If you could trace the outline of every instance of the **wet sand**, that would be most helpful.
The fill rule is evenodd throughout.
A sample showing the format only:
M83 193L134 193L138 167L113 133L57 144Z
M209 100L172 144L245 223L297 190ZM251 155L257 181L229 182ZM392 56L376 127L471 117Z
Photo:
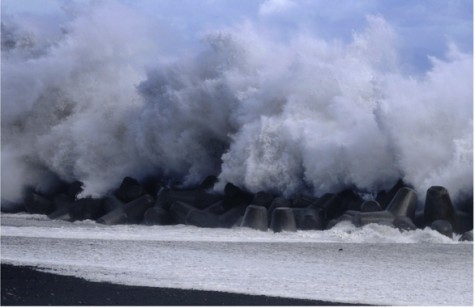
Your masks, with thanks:
M138 305L142 306L151 305L158 306L162 305L171 306L177 305L182 306L219 306L223 305L230 306L280 306L284 305L299 306L324 306L349 305L345 304L322 301L286 298L249 295L232 293L209 291L133 286L88 281L80 278L41 272L32 267L26 267L1 264L1 305L19 305L23 306L40 305L113 305L118 306L122 305L133 306Z

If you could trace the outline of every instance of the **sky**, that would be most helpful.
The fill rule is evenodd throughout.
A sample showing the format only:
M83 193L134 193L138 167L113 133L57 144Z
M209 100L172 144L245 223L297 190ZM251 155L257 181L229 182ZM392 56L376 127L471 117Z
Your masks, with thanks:
M393 28L399 37L401 54L408 65L420 70L426 70L430 65L427 55L441 57L445 53L449 42L454 42L461 51L471 53L473 49L473 0L365 0L359 1L337 0L266 0L262 1L252 0L175 0L171 1L157 0L116 0L157 21L162 27L167 29L175 38L185 44L195 44L204 32L221 27L228 27L241 22L250 21L282 39L290 39L299 31L305 31L324 39L351 40L353 33L362 29L366 24L366 15L382 16ZM61 17L64 13L63 8L71 5L73 1L55 0L1 0L2 17L10 15L33 15ZM80 0L74 3L92 3L101 1Z

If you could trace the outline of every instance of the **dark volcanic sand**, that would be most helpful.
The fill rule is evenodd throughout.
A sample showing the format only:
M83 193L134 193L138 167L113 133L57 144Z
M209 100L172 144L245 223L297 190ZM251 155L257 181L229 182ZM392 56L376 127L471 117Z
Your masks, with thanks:
M204 305L208 306L219 305L231 306L236 305L248 306L265 305L297 305L318 306L349 305L322 301L249 295L210 291L188 290L166 288L127 286L108 283L92 282L79 278L40 272L31 267L26 267L1 264L1 305L129 305L178 305L182 306L193 305Z

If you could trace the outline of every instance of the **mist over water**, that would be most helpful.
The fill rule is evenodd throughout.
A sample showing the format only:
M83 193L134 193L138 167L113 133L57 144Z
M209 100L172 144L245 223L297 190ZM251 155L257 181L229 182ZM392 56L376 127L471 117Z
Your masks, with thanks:
M2 19L2 200L15 201L21 198L23 188L29 186L48 191L59 179L66 181L81 180L85 185L83 196L100 196L117 187L125 175L142 178L148 175L159 175L166 180L179 181L186 185L196 184L209 174L219 175L218 191L227 181L253 192L264 190L277 192L288 196L303 190L319 195L348 188L370 193L389 188L400 178L415 187L420 198L424 198L426 189L434 185L446 186L454 200L473 195L472 55L461 52L454 43L448 43L444 58L431 58L431 68L419 74L408 74L401 61L399 42L403 39L382 16L368 16L365 29L353 33L351 41L324 39L304 31L297 31L289 40L275 39L262 24L258 26L249 20L203 34L200 46L184 51L158 23L125 6L110 1L71 11L65 20L55 25L26 23L12 17Z

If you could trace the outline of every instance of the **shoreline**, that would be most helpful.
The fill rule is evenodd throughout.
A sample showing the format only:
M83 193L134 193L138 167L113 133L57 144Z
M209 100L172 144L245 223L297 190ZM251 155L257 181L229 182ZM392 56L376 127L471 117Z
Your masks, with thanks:
M262 306L353 306L354 304L302 299L274 297L213 291L192 290L122 285L103 282L95 282L71 276L67 276L41 272L32 267L12 265L1 263L1 305L5 306L54 305L80 305L147 306L151 305L156 306L164 305L169 306Z

